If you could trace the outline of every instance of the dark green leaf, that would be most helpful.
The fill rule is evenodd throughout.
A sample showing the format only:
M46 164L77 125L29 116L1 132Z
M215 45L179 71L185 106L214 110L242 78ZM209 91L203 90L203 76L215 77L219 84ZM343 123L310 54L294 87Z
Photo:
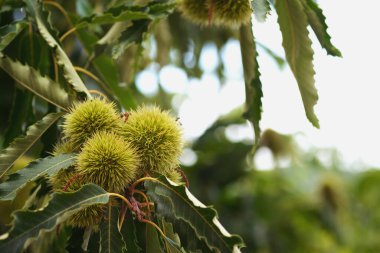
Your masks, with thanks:
M308 18L308 21L310 25L315 33L322 47L326 50L328 54L341 57L342 55L340 51L333 45L331 41L331 37L328 33L327 31L328 27L326 23L326 18L316 2L313 0L302 0L304 6L305 12Z
M255 137L255 146L256 148L259 141L261 129L260 131L260 124L262 109L262 102L261 100L263 95L262 90L262 85L260 79L260 74L257 59L258 54L256 49L256 45L254 39L251 22L250 24L241 26L240 31L240 45L241 49L245 83L246 99L244 117L249 120L252 124L254 129Z
M174 8L174 3L169 1L167 2L160 2L154 1L144 6L134 6L122 5L115 7L111 8L107 10L101 14L95 14L89 17L84 18L78 21L77 26L81 27L88 24L113 24L117 22L142 19L151 19L163 17L167 16Z
M4 135L4 140L3 147L8 146L13 139L23 133L25 123L32 112L32 104L33 94L25 90L15 89L15 93L9 119L8 122L8 126Z
M64 154L54 157L48 157L34 161L26 167L9 176L8 180L1 184L0 185L0 200L10 200L14 198L19 189L29 182L35 180L43 175L47 175L51 176L61 169L65 169L74 164L76 159L75 155L69 154Z
M270 12L271 9L270 8L269 1L267 0L252 0L253 13L254 13L256 20L258 20L260 22L265 22L267 17Z
M126 87L119 86L119 79L118 70L116 65L113 59L103 54L94 59L93 64L96 69L106 84L110 87L120 103L122 107L126 110L132 109L136 107L136 102L134 98L131 93L131 90Z
M21 85L43 99L52 104L65 110L69 107L71 103L71 99L66 91L60 87L60 85L46 76L42 76L37 70L28 65L23 65L22 63L13 60L0 53L0 67L8 73L14 79Z
M311 41L309 37L307 28L308 24L301 0L283 0L275 2L275 6L278 16L278 21L283 39L283 45L288 63L297 81L302 98L307 118L315 127L319 128L319 123L314 111L314 105L317 103L318 97L314 82L314 75L315 73L313 65L313 50L311 46Z
M118 222L119 212L117 207L113 207L109 204L106 215L99 227L100 231L100 253L112 253L123 252L126 246L122 236L118 228Z
M93 184L89 184L84 186L79 190L75 192L65 193L55 193L49 203L44 209L36 211L27 211L29 210L18 211L14 213L14 219L11 230L8 233L6 238L0 241L0 249L2 252L13 253L21 252L26 242L37 238L42 230L50 231L66 219L73 213L82 207L95 204L104 204L108 202L109 198L108 193L98 186Z
M145 186L148 192L148 194L155 202L157 215L171 219L176 218L189 224L195 232L198 240L204 240L207 244L209 248L221 252L240 252L240 249L244 244L242 240L239 236L229 234L217 219L217 214L215 209L205 206L191 194L185 186L175 184L162 177L163 178L149 180L145 181Z
M145 253L164 253L164 252L160 243L159 237L156 228L148 224L146 224L145 229L145 234L146 238L145 245Z
M141 248L138 245L135 224L131 213L128 209L127 212L121 229L121 233L123 237L126 244L127 253L137 253L141 252Z
M122 33L119 39L120 42L114 46L113 45L112 52L112 56L114 59L118 59L124 52L128 47L135 43L139 44L143 41L144 35L148 30L148 28L151 22L151 20L143 19L145 20L141 20L133 21L131 26L126 30Z
M52 113L47 115L42 119L29 127L24 137L17 138L5 149L4 149L0 155L0 178L2 178L7 172L16 160L24 154L43 134L51 125L61 117L65 113Z
M2 50L7 47L20 32L27 26L27 22L23 21L17 21L19 22L14 22L8 25L6 25L2 27L0 27L0 51L4 51Z
M51 34L48 29L49 24L47 23L46 18L44 19L42 15L41 3L37 0L26 0L27 11L29 15L36 23L39 31L42 36L51 48L54 49L57 62L58 65L63 68L64 76L68 83L78 92L86 94L87 97L91 98L91 95L76 71L75 70L69 58L59 44Z

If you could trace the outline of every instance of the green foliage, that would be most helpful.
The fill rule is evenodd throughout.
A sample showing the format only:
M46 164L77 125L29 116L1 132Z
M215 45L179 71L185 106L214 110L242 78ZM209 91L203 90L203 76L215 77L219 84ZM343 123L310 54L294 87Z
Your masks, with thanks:
M118 228L118 221L119 213L117 208L110 205L109 206L106 213L106 217L100 225L100 240L101 238L100 245L100 251L103 253L114 253L123 252L125 248L125 243Z
M173 219L174 218L182 222L188 223L194 231L199 240L204 240L210 250L218 250L221 252L232 252L233 250L237 250L244 245L240 237L236 235L232 235L225 231L224 229L217 219L217 213L213 208L205 206L198 200L183 186L174 184L164 178L160 180L148 181L145 184L148 190L148 194L154 199L157 205L157 214L160 216Z
M81 93L85 93L87 97L91 98L91 96L80 77L75 70L69 58L65 52L56 40L50 33L47 27L49 26L47 23L47 13L44 17L43 14L42 5L40 0L25 0L26 5L26 9L29 14L29 16L35 22L40 33L50 47L54 50L57 63L63 70L63 75L67 81L76 91Z
M258 55L252 31L252 25L251 23L248 25L241 26L240 31L240 44L242 56L245 83L246 101L245 107L244 117L250 121L253 125L255 136L255 146L257 145L259 138L261 132L259 122L260 124L262 109L262 101L261 101L263 94L262 89L262 85L260 79L260 75L258 63L257 59Z
M313 59L313 51L311 47L311 41L308 36L307 25L307 18L304 12L302 3L299 0L295 1L285 0L283 1L276 1L276 9L278 16L278 21L283 38L283 45L288 63L297 81L303 102L307 118L315 127L319 128L319 123L317 117L314 112L314 105L317 103L318 97L317 91L314 84L314 74L315 74L312 61Z
M315 0L302 0L303 3L306 15L307 15L309 24L315 33L322 47L326 49L327 53L333 56L337 56L341 57L342 55L340 51L333 45L331 41L331 37L327 32L328 27L326 23L326 19L322 11L319 7L314 1Z
M48 102L64 110L69 107L72 99L66 91L57 83L49 78L50 77L43 76L35 69L28 65L24 65L17 61L11 59L1 53L0 54L0 67L16 80L18 84L22 85L22 86Z
M52 230L61 222L65 220L71 213L86 205L101 203L107 203L109 199L107 192L95 185L91 184L85 186L79 191L71 193L56 193L50 201L47 207L42 210L36 211L24 210L26 211L18 211L14 214L15 218L12 227L5 240L0 241L0 249L4 250L11 253L16 252L20 252L24 247L25 243L29 240L37 237L41 230Z
M287 156L298 167L297 151L289 137L267 130L259 142L263 95L256 46L260 46L282 66L285 62L265 46L255 41L252 30L252 7L257 20L264 21L273 7L278 14L287 61L297 80L308 118L317 127L318 121L313 109L317 99L312 61L313 53L307 31L310 25L322 46L330 55L341 56L339 50L331 43L325 16L317 4L311 0L284 1L246 0L173 1L169 0L125 1L118 0L108 2L81 0L72 1L0 0L0 80L3 85L0 95L0 117L8 125L0 128L0 139L5 147L0 156L0 251L39 253L48 252L240 252L244 244L239 236L228 233L218 220L242 234L248 246L247 251L268 252L295 252L337 250L348 241L356 251L376 252L376 244L369 240L359 244L341 231L346 229L356 236L365 233L360 223L378 223L377 215L367 215L368 221L353 210L354 216L359 222L341 229L337 213L343 212L349 202L343 193L345 184L326 179L316 188L321 203L309 202L301 192L309 189L307 182L297 183L297 178L311 178L315 175L290 173L286 177L278 173L258 173L252 178L245 160L253 143L232 143L225 133L229 126L241 126L245 121L242 115L252 123L255 134L255 148L268 147L277 161ZM187 176L178 166L184 144L180 121L168 113L177 111L177 97L166 93L160 88L157 97L146 96L136 84L136 74L147 68L156 72L167 65L180 67L190 77L200 78L204 73L199 60L205 44L210 43L216 46L220 58L221 51L229 41L239 37L240 41L246 91L246 106L215 122L192 146L198 161L185 172L190 174L191 188L205 202L211 202L222 211L219 218L214 208L206 207L189 192ZM352 189L361 204L348 210L375 208L376 191L363 186L368 178ZM224 80L224 64L220 60L215 75ZM274 238L276 244L269 240L264 242L253 231L259 231L266 238ZM317 166L315 160L309 158L308 167ZM278 218L278 213L284 214L288 219ZM62 125L56 122L65 114ZM183 16L196 23L185 22ZM138 106L142 104L158 104L154 106ZM21 133L23 137L11 140ZM173 12L177 7L182 13ZM25 161L33 161L25 167Z
M56 173L59 169L65 169L74 164L75 160L76 160L74 156L70 154L66 154L55 157L50 157L44 158L40 160L35 161L26 167L9 176L8 180L1 184L0 185L0 200L8 200L13 199L16 195L17 191L27 184L28 182L33 181L44 175L52 175Z
M0 178L2 178L8 171L18 158L19 158L38 140L49 127L63 115L63 113L53 113L49 114L42 119L31 126L28 129L25 136L17 138L5 149L2 152L0 156Z
M19 33L23 31L23 30L27 25L27 23L22 21L20 22L15 22L11 24L1 27L0 28L0 52L8 46Z

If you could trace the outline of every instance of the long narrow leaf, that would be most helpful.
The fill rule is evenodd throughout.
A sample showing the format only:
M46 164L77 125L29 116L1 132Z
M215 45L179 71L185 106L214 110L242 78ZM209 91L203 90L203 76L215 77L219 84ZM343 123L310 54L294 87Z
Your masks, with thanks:
M302 0L308 19L310 25L317 37L321 45L327 52L329 54L333 56L337 56L341 57L342 55L340 51L333 45L331 41L331 37L327 31L328 27L326 23L326 18L316 2L313 0Z
M64 154L54 157L47 157L33 162L23 169L16 172L18 173L11 174L8 180L0 185L0 200L9 200L13 199L16 195L17 191L27 183L36 179L45 174L50 175L54 174L61 169L65 169L74 164L76 157L71 154Z
M308 24L301 0L280 0L275 2L275 6L278 16L278 21L283 39L283 45L288 63L297 81L303 102L307 118L315 127L319 128L319 123L314 111L314 105L317 103L318 97L314 82L314 75L315 73L312 61L314 52L311 46L311 41L309 37L307 28Z
M260 124L262 109L262 102L261 100L263 95L262 90L262 85L260 79L260 75L259 68L257 60L258 54L256 48L256 44L254 40L251 22L250 24L241 26L240 31L240 42L242 57L243 67L244 71L245 83L246 99L244 116L252 123L254 129L255 137L255 147L257 146L259 139L261 130L260 129Z
M12 166L14 162L33 146L33 145L54 122L55 122L65 113L52 113L45 116L44 118L32 125L28 128L25 136L17 138L5 149L4 149L0 155L0 178L2 178Z
M0 67L8 73L14 79L21 85L43 99L52 104L65 110L69 107L71 103L71 99L68 94L64 89L59 86L59 84L49 78L50 77L43 76L35 69L28 65L24 65L17 61L11 59L4 55L5 54L0 53Z
M118 220L119 212L117 207L112 207L110 204L107 211L106 217L100 225L100 253L122 253L126 246L122 236L118 228Z
M239 236L229 234L217 219L217 214L214 208L204 206L204 205L198 200L182 185L177 185L169 181L165 178L146 180L145 185L149 195L155 202L157 215L170 218L168 219L179 219L189 224L196 234L199 240L204 240L211 249L224 253L236 252L240 252L240 248L244 245L242 240Z
M79 190L75 192L65 193L55 193L46 208L37 211L29 210L18 211L14 213L14 220L12 224L12 228L5 239L0 241L0 252L17 253L22 250L26 242L37 238L42 230L50 231L70 216L74 212L84 206L96 204L104 204L108 202L109 198L109 194L97 185L89 184L84 186Z
M89 17L86 17L78 21L76 26L82 27L87 24L113 24L117 22L121 22L126 21L144 19L152 19L166 16L174 9L175 5L172 1L162 2L157 1L153 1L144 6L136 6L120 5L116 7L111 8L105 11L101 14L96 14Z
M42 36L45 40L49 46L55 50L55 55L57 60L57 64L63 68L64 76L68 83L78 92L86 94L87 97L91 98L91 95L78 74L75 70L69 58L59 44L50 33L47 27L45 19L43 19L42 10L41 8L42 4L39 0L25 0L27 8L26 9L30 16L36 23L39 31Z

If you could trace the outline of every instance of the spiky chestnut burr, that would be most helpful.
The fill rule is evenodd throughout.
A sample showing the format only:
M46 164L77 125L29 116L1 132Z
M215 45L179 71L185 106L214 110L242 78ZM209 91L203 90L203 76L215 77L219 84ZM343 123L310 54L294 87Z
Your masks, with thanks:
M84 182L88 183L90 182L98 185L110 192L122 192L128 185L131 181L135 179L140 162L139 156L134 148L120 136L112 132L96 132L83 146L82 150L78 156L78 163L77 170Z
M178 8L182 13L185 18L193 22L194 23L201 25L207 25L209 22L209 11L208 0L179 0L178 3Z
M142 106L131 112L130 111L128 119L123 126L123 137L134 147L135 147L141 159L141 163L140 168L146 172L157 172L165 175L175 168L177 168L179 163L179 158L182 152L183 143L182 138L182 129L176 119L170 115L168 111L163 111L159 108L155 106Z
M119 132L121 126L121 122L114 103L109 103L99 98L94 98L94 99L85 101L85 102L75 104L70 110L70 113L65 116L65 120L63 126L64 139L71 142L76 147L80 146L97 131Z
M242 24L246 24L251 20L251 16L253 11L251 3L251 0L209 0L209 2L213 11L213 18L216 24L229 27L237 27Z
M58 155L71 153L75 151L75 148L73 143L69 141L61 141L54 145L53 153L51 153L55 156L59 156Z

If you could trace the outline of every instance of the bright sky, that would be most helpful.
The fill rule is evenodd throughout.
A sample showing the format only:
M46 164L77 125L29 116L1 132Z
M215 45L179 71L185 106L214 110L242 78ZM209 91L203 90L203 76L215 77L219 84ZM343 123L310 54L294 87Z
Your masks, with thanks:
M342 1L320 0L319 5L324 10L333 44L341 50L343 59L330 56L320 47L314 35L312 37L315 54L316 85L320 98L315 109L320 121L321 129L314 129L306 118L297 85L288 67L280 70L271 57L260 51L259 61L264 94L263 103L263 118L261 124L262 129L271 128L284 134L304 133L301 142L302 146L335 147L340 151L345 162L352 165L363 163L367 165L380 167L380 119L376 118L380 116L380 71L378 62L380 58L380 36L378 28L380 21L380 2L373 0L354 1L350 0ZM224 47L222 56L227 66L226 70L227 82L222 86L213 73L216 67L217 56L214 45L210 45L202 52L201 63L207 73L200 79L188 79L183 71L173 66L168 66L161 70L158 78L153 75L154 69L145 71L138 76L137 83L144 83L144 90L150 81L150 92L154 94L159 80L165 90L178 94L173 101L174 105L181 104L179 111L186 138L190 140L198 136L219 116L242 104L245 97L239 43L232 41ZM254 32L257 40L280 55L284 55L281 43L281 35L278 27L276 13L273 11L266 23L254 22ZM250 135L250 131L244 128L242 136Z

